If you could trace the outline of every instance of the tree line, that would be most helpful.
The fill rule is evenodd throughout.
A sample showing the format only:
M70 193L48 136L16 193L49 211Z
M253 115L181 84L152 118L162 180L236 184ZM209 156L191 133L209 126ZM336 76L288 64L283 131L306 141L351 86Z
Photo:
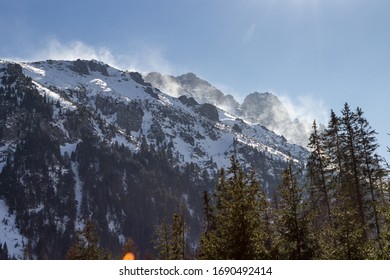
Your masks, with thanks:
M372 129L360 108L352 111L347 103L338 117L332 110L328 126L321 130L314 121L308 146L310 153L305 170L294 169L291 161L283 174L283 180L271 197L267 197L255 176L254 171L246 172L235 157L231 156L231 166L226 170L222 168L213 194L205 192L203 196L204 211L203 230L199 243L192 251L192 255L186 253L185 228L185 224L179 213L174 215L171 225L165 224L159 226L156 232L156 248L161 259L182 259L186 258L211 259L390 259L390 206L389 183L387 179L384 161L376 152L378 147L375 130Z

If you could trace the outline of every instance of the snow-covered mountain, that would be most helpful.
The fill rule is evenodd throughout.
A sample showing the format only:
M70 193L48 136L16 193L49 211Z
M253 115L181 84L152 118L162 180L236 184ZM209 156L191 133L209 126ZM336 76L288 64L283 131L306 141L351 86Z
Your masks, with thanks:
M150 242L155 224L164 220L184 202L187 218L194 223L191 238L196 239L202 214L201 192L213 189L220 168L229 166L229 158L233 153L247 167L254 166L262 184L270 194L279 182L280 175L289 160L298 165L303 163L308 151L301 146L289 143L286 139L254 121L258 116L252 100L239 105L232 96L227 96L207 82L191 74L174 77L151 73L144 78L140 73L119 70L97 61L50 61L21 63L0 61L0 219L0 247L6 242L9 256L36 258L63 258L74 238L75 231L83 226L88 218L99 224L101 241L115 253L127 237L131 236L143 251L152 250ZM279 116L269 113L267 117L271 126Z
M113 142L118 141L125 144L135 151L139 148L139 142L134 140L146 134L146 143L158 146L165 142L173 142L174 151L180 154L180 163L196 162L203 168L212 156L218 168L228 165L229 160L222 154L232 151L234 139L246 146L254 147L276 158L285 159L291 156L296 160L302 160L306 155L306 150L299 146L287 142L284 138L277 135L261 125L248 123L215 106L210 105L207 98L198 98L202 91L202 87L198 87L197 104L191 102L184 98L175 98L144 82L141 75L135 72L130 73L121 71L95 61L79 61L73 62L55 61L21 64L25 75L32 78L34 84L42 95L52 99L68 110L74 110L81 106L85 106L92 110L99 111L101 118L108 124L117 126L118 130L117 135L106 140ZM191 85L194 74L187 74L177 77L181 84L188 84L189 89ZM127 112L122 112L121 108L122 104L134 104L139 103ZM73 91L80 92L85 95L75 96L66 93ZM97 134L105 137L104 133L96 125L95 130ZM273 111L267 118L278 117ZM249 113L257 110L247 110L246 117L250 117ZM112 103L117 104L118 108L111 108ZM204 81L205 87L210 84ZM223 97L229 100L233 97ZM214 102L218 103L217 96ZM171 118L177 119L175 123ZM220 92L214 88L216 93ZM130 112L131 116L126 114Z
M155 72L144 74L144 80L166 93L177 97L183 95L194 98L198 102L212 104L224 111L248 122L262 125L280 135L282 135L289 140L289 142L301 145L306 146L308 142L309 135L305 126L300 120L296 119L292 120L290 117L287 109L277 96L268 92L263 93L255 92L248 95L241 104L235 100L233 96L228 94L226 95L208 82L199 78L194 73L189 73L175 77L169 75L165 75Z

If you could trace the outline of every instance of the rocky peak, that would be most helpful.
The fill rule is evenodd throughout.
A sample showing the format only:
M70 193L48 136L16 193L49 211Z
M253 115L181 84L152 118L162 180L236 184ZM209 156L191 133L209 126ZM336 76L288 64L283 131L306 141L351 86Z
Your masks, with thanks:
M218 89L208 82L200 78L195 74L190 72L176 77L161 74L156 72L152 72L144 76L145 81L150 82L153 86L170 95L175 96L186 96L194 99L199 103L209 103L230 113L234 114L238 112L240 104L236 101L232 95L226 95Z
M109 76L108 71L107 72L108 65L106 65L102 63L95 60L91 60L89 61L77 59L76 61L72 62L72 64L70 67L70 69L82 75L89 75L90 71L95 72L99 72L103 75L105 76Z
M176 77L177 80L181 85L189 87L197 87L201 86L212 87L212 85L208 82L199 78L193 73L189 72L189 73L184 74Z
M245 118L251 121L258 122L266 126L273 126L281 122L285 122L291 119L290 118L287 109L278 98L277 96L271 93L267 92L263 93L255 92L248 95L241 106L242 112Z
M306 141L309 136L303 128L303 124L298 120L291 120L287 108L279 99L275 94L268 92L254 92L245 97L243 104L238 103L232 95L227 95L208 82L200 78L195 74L190 72L176 77L161 74L156 72L152 72L144 76L144 80L151 83L155 87L168 94L175 97L184 96L188 98L193 98L197 103L202 104L209 103L237 117L239 117L253 123L258 123L277 133L284 136L294 143L306 146ZM188 100L181 97L181 102L187 104Z
M290 117L287 109L277 96L268 92L263 93L255 92L248 95L241 106L241 111L243 118L255 123L258 123L279 134L290 140L292 142L303 146L307 146L307 140L309 136L303 124L298 119L292 120Z

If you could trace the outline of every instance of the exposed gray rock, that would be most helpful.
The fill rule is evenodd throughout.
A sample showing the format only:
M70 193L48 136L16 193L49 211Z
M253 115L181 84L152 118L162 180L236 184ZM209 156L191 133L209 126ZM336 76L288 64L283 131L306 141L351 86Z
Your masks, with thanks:
M88 60L87 64L89 68L90 71L99 72L103 75L105 76L109 76L108 71L107 72L108 65L104 64L101 63L93 60L89 61Z
M139 131L141 128L142 123L142 119L144 114L143 110L137 102L131 102L127 105L121 104L117 107L117 124L121 127L125 129L127 131Z
M81 75L89 75L89 70L86 62L79 59L75 61L74 61L72 66L70 67L71 69L72 70L80 74Z
M148 86L148 87L145 88L145 92L154 98L159 99L158 95L153 89L153 88Z
M89 61L88 61L77 59L79 60L74 61L70 67L70 69L82 75L89 75L91 71L92 72L98 72L105 76L109 76L107 68L109 66L93 60Z
M178 98L184 105L185 105L189 107L193 107L199 105L199 103L193 98L192 97L188 98L186 97L188 96L183 95Z
M199 114L207 118L212 121L217 122L219 121L219 116L217 108L213 105L208 103L204 103L206 104L201 104L196 110Z
M138 72L130 72L130 76L133 80L142 85L149 86L150 88L151 84L150 83L146 83L143 78L141 74Z

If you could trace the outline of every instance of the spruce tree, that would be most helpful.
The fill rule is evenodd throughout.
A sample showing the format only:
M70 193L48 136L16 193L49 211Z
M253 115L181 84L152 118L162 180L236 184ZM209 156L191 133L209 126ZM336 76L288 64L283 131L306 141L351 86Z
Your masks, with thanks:
M346 171L345 177L347 175L348 181L352 184L348 184L350 194L353 199L352 200L356 205L358 217L359 223L360 221L362 227L365 227L366 223L365 211L364 206L365 202L365 198L364 193L362 187L361 175L359 151L357 135L357 114L351 111L349 106L346 102L342 111L341 124L342 129L341 136L343 140L343 152L344 156L343 159L345 163ZM367 233L365 232L363 237L364 239L367 237Z
M313 204L313 211L316 209L322 217L321 219L329 223L331 222L331 197L330 186L328 183L328 179L327 165L328 159L325 153L325 149L324 144L323 137L318 130L315 120L312 127L313 131L309 139L308 147L311 152L309 157L307 167L308 165L309 184L310 188L309 191Z
M266 234L267 224L266 216L267 206L267 202L264 193L261 189L259 182L255 179L254 172L246 174L236 158L232 155L231 160L231 165L226 175L224 168L221 170L219 179L216 187L215 200L215 227L208 228L203 234L201 240L199 257L206 259L262 259L268 257L267 238Z
M298 171L294 173L290 162L287 169L284 171L282 183L277 190L279 198L276 210L276 222L277 237L276 235L279 256L278 257L282 259L311 259L314 255L314 240L311 235L309 222L310 220L310 212L307 206L304 190L298 183Z
M167 223L163 223L156 227L155 232L155 238L153 242L158 253L158 258L164 260L182 260L186 259L186 232L187 230L184 218L184 209L181 205L179 213L174 213L172 216L172 220L170 224Z
M153 240L154 246L157 251L158 255L158 259L163 260L168 260L172 259L171 236L171 229L170 225L166 223L161 223L163 224L158 225L155 230L155 239Z
M85 225L84 229L77 232L76 241L71 247L67 253L66 258L72 260L106 260L111 258L109 252L102 248L99 244L99 238L97 232L96 225L92 221L88 220Z
M379 248L382 249L382 244L380 240L381 232L380 218L378 208L380 201L381 178L383 177L383 169L381 166L381 158L376 153L376 151L379 146L376 141L376 132L372 129L364 116L361 108L357 108L356 115L357 113L358 135L359 155L361 158L362 167L361 165L363 179L362 182L364 195L368 195L368 217L369 229L373 228L375 231L375 235Z
M172 259L182 260L186 259L186 236L185 238L186 231L185 226L183 209L181 209L180 213L175 213L172 218L172 239L171 237L172 243L172 250L171 248L172 254Z
M4 243L1 247L1 242L0 245L0 260L6 260L10 259L10 258L8 254L8 249L7 244L5 241Z
M216 251L215 245L216 243L215 228L216 230L215 217L215 210L212 204L211 198L208 192L204 190L203 197L203 226L204 228L203 233L200 239L200 244L198 254L198 259L216 259L217 257L215 253Z

